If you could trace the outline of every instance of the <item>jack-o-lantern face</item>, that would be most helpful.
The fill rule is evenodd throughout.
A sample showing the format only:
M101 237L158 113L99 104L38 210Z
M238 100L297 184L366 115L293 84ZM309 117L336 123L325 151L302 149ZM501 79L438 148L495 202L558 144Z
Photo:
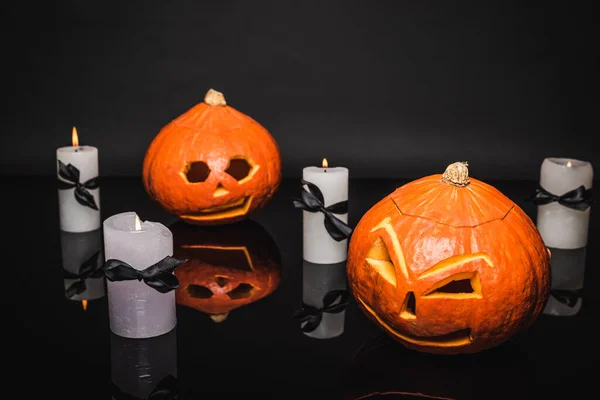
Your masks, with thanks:
M347 268L350 286L362 310L394 338L411 348L427 352L451 354L476 352L502 343L515 333L531 324L543 309L549 290L549 255L534 225L521 209L491 186L471 178L469 187L455 187L442 181L439 174L409 183L382 200L364 215L355 230L351 239ZM462 216L461 210L470 210Z
M194 227L180 222L170 227L174 237L174 256L188 260L174 271L180 282L180 286L176 291L176 303L207 313L216 322L222 322L231 310L254 302L272 293L279 285L281 274L281 263L278 249L269 234L258 224L250 219L233 224L217 227Z
M210 90L204 102L197 105L164 127L150 145L144 161L143 176L146 189L152 198L170 212L188 223L204 225L214 225L234 222L246 218L255 210L264 206L275 192L281 180L281 161L278 147L274 139L267 130L251 118L226 105L222 94Z

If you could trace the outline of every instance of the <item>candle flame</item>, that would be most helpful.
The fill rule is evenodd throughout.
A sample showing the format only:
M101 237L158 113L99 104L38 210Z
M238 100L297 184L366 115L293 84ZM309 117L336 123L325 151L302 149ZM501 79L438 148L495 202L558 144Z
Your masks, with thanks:
M83 300L81 301L82 307L84 311L87 310L87 306L88 302L87 300Z
M75 126L73 126L72 131L72 146L74 147L78 147L79 145L79 140L77 131Z
M135 230L137 231L141 230L141 222L139 216L136 215L135 220Z
M567 167L572 167L572 165L571 161L568 161L567 163Z
M322 163L322 167L324 168L328 168L328 162L326 158L323 158Z

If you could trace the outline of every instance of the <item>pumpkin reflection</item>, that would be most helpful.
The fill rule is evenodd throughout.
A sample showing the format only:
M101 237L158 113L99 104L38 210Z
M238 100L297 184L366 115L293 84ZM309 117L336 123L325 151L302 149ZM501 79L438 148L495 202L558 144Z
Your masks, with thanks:
M518 345L508 342L502 344L485 352L458 355L454 357L442 357L432 354L412 351L402 346L387 334L381 333L366 340L355 352L345 382L344 400L383 399L442 399L446 400L479 399L493 400L515 398L514 389L519 387L519 394L523 394L525 398L535 398L535 395L527 396L530 390L535 393L536 388L531 385L531 373L536 367ZM498 381L511 383L508 385L497 385Z
M174 257L188 259L174 271L181 284L176 291L176 300L178 304L198 310L209 315L214 322L223 322L232 310L257 301L271 294L279 286L281 275L281 258L278 248L269 233L259 224L251 219L228 225L199 227L179 221L170 227L174 238Z

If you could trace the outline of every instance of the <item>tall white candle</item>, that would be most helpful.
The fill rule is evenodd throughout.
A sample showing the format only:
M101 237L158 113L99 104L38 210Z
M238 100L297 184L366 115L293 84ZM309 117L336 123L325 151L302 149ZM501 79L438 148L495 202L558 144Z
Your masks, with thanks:
M565 249L572 249L584 247L587 243L590 213L591 206L582 212L562 205L557 202L552 202L548 204L538 206L536 225L547 247ZM565 158L547 158L542 162L540 177L540 187L555 196L560 196L583 185L587 189L592 188L593 178L593 168L589 162Z
M161 293L142 281L107 281L110 325L110 329L117 335L132 338L146 338L161 335L172 330L176 326L175 291ZM138 270L142 270L173 254L173 237L171 231L160 223L148 221L141 222L139 218L135 212L125 212L108 217L104 222L104 233L105 255L106 259L116 259L128 264Z
M100 228L101 223L100 210L100 193L99 188L84 189L91 194L98 209L83 205L78 202L75 193L75 188L68 188L66 189L58 189L59 207L60 229L67 232L81 232L92 231ZM57 163L57 178L64 182L65 180L58 174L60 162L67 166L70 164L79 170L79 183L83 184L99 175L98 156L98 148L91 146L83 146L79 145L79 139L75 127L73 127L72 134L72 146L61 147L57 149L56 153ZM66 182L69 183L78 183L76 182Z
M320 309L324 307L324 296L334 290L347 290L346 272L346 263L344 262L333 264L316 264L305 261L303 263L303 276L302 299L304 304ZM336 337L342 334L344 330L345 318L345 310L338 313L331 313L323 312L321 321L314 331L307 332L303 332L306 336L319 339L328 339Z
M170 377L177 378L177 346L176 329L173 330L164 335L143 340L121 337L114 334L110 334L110 352L111 380L116 387L113 391L113 399L130 398L148 399L151 393L160 391L157 387ZM118 395L124 393L131 397ZM114 393L117 389L119 393Z
M61 231L60 237L63 268L68 274L73 276L64 279L65 295L71 300L82 301L85 309L88 300L94 300L106 296L106 287L104 274L101 273L101 268L104 261L104 250L102 240L102 230L98 229L93 231L76 233ZM81 276L88 271L95 271L100 272L89 277ZM73 285L83 285L78 287L84 290L76 294Z
M340 241L333 239L326 229L324 223L325 215L321 212L315 212L303 211L303 258L308 262L325 264L341 262L347 260L347 252L348 240L344 239ZM304 167L303 172L303 179L316 185L322 193L325 207L348 200L348 190L349 170L344 167L328 167L327 160L323 159L322 167ZM348 221L348 213L333 215L345 223Z
M583 300L581 292L584 285L584 278L586 266L586 247L575 249L551 249L551 273L552 277L551 288L551 294L544 310L544 314L556 316L572 316L577 314L581 310Z

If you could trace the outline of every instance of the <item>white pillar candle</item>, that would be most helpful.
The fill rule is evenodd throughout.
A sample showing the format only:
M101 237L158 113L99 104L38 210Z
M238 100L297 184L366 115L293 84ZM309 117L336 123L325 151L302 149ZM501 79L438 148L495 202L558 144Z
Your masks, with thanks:
M172 330L176 325L175 292L161 293L148 285L144 281L131 280L127 281L107 281L110 325L110 329L117 335L132 338L146 338L161 335ZM107 260L114 259L119 260L138 270L143 270L165 258L173 255L173 237L171 231L160 223L148 221L141 222L135 211L112 215L104 221L104 233L105 255Z
M347 253L348 239L337 241L331 237L324 224L325 215L321 212L315 212L303 211L303 257L306 261L325 264L341 262L347 260ZM323 195L325 207L348 200L348 190L349 170L344 167L335 167L331 168L327 166L327 160L323 159L323 167L304 167L303 172L303 179L316 185ZM348 213L333 215L345 223L348 221Z
M551 287L551 294L544 310L544 314L556 316L572 316L578 313L582 306L582 297L581 293L584 283L584 277L586 266L586 247L575 249L560 249L550 248L551 254L551 274L552 278Z
M111 376L112 383L116 386L113 390L113 399L132 398L145 399L170 377L177 378L177 351L176 328L167 334L142 340L122 337L114 334L110 334L110 354ZM121 396L121 392L132 397Z
M347 290L346 269L346 263L344 262L333 264L316 264L305 261L303 263L303 275L302 300L304 304L320 309L324 307L323 299L326 294L335 290ZM323 312L321 321L314 331L308 332L303 332L306 336L319 339L328 339L336 337L342 334L344 330L345 318L345 310L338 313L331 313Z
M572 249L584 247L587 243L590 213L591 206L582 212L562 205L557 202L552 202L548 204L538 206L536 225L547 247L565 249ZM565 158L547 158L542 162L540 177L540 187L555 196L560 196L583 185L587 189L592 188L593 176L593 168L589 162Z
M82 301L85 308L88 300L93 300L101 298L106 295L106 280L101 270L102 265L104 261L104 251L102 239L102 230L98 229L93 231L77 233L60 231L63 270L70 276L64 279L64 283L65 293L70 300ZM76 287L72 285L84 285L78 286L84 290L77 294L72 290ZM98 271L91 277L84 277L86 271Z
M60 229L67 232L81 232L92 231L100 228L101 223L100 210L100 195L99 188L89 189L84 189L91 194L98 209L83 205L78 202L75 195L75 188L69 188L65 189L58 189L59 207ZM91 146L80 146L76 129L73 126L72 139L72 146L58 148L56 152L57 164L57 178L63 182L66 180L61 178L58 174L60 162L66 165L71 165L79 170L79 183L83 184L91 179L98 177L99 173L98 158L98 148Z

